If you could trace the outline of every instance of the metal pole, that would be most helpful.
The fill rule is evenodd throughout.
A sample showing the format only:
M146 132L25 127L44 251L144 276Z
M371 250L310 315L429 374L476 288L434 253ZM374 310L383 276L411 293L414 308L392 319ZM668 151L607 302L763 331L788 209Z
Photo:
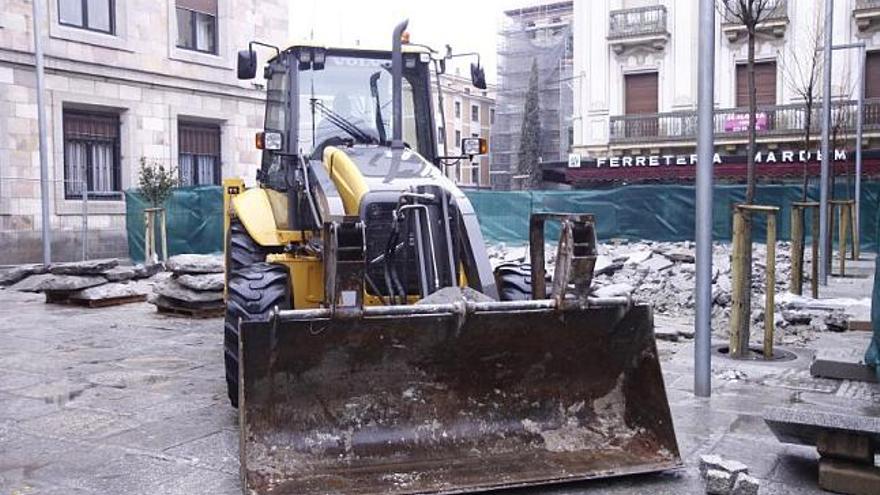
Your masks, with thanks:
M43 18L43 1L32 0L33 34L34 38L37 102L40 172L41 209L43 265L51 264L51 237L49 203L49 182L48 159L44 93L44 64L40 24Z
M854 198L855 203L853 216L854 228L854 245L858 248L860 240L860 210L861 188L863 137L865 95L866 87L866 46L862 45L859 54L861 61L861 71L858 92L858 99L856 141L855 187Z
M700 0L699 12L698 123L696 186L696 295L695 344L695 363L694 392L697 397L709 397L711 393L711 339L712 225L714 134L714 116L715 8L713 0Z
M84 170L83 172L82 187L82 258L84 262L88 259L88 188L87 177Z
M820 191L820 209L819 213L820 221L819 284L827 286L828 270L828 262L830 253L829 238L828 210L830 165L831 92L833 29L833 7L832 0L825 0L825 28L824 61L823 99L822 114L821 168Z

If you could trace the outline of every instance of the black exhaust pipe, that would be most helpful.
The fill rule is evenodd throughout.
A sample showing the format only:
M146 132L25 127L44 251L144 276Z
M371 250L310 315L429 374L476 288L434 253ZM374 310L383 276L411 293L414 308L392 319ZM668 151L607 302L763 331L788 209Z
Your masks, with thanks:
M392 138L391 145L392 149L403 149L404 145L402 134L402 74L403 70L402 49L402 36L408 25L408 18L395 27L393 34L392 47Z

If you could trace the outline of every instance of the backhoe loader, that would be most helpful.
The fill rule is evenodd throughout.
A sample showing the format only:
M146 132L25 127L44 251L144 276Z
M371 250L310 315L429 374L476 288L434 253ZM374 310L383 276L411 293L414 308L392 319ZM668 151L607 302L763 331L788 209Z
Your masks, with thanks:
M237 179L225 180L226 264L225 366L230 402L239 409L242 486L245 494L381 494L460 493L615 476L677 468L680 460L656 349L651 309L624 298L595 298L589 286L596 258L595 219L585 214L536 214L531 218L529 297L522 297L522 282L493 272L475 212L467 198L442 170L450 163L487 152L484 139L463 139L461 156L445 156L438 151L431 74L440 75L445 59L426 47L409 44L405 21L394 30L391 51L297 45L276 50L264 69L267 95L265 129L256 136L263 157L254 188ZM548 286L544 263L544 225L552 221L560 232L555 270ZM255 77L257 42L239 54L238 71L241 80ZM471 69L474 86L486 87L479 61Z

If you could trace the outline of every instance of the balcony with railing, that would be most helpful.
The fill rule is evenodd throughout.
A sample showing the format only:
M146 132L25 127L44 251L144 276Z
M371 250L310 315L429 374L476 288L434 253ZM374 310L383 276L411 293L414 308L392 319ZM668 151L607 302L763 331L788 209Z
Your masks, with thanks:
M669 34L667 26L667 11L665 6L661 5L611 11L609 15L609 32L608 37L609 43L618 55L629 48L644 46L656 50L663 50L669 38Z
M855 8L853 11L853 17L860 32L866 32L880 30L880 0L857 0Z
M696 140L697 120L696 112L691 111L681 111L656 114L616 116L610 118L610 144L638 144L676 142L688 142ZM804 104L759 106L756 116L756 128L758 137L791 137L802 133L806 122L807 114ZM717 140L743 140L747 138L749 120L746 108L716 110L714 117L714 130ZM832 121L846 132L852 133L855 128L857 105L856 101L837 101L832 106ZM866 100L864 110L864 131L880 131L880 98ZM818 138L820 118L821 105L816 105L812 110L811 127Z
M759 0L754 5L763 6L760 15L760 22L757 27L758 31L770 34L778 38L783 37L789 23L788 6L788 0L769 0L764 4ZM731 0L727 2L722 2L722 23L721 28L731 42L735 42L746 34L746 28L742 23L737 9L740 4L737 0Z

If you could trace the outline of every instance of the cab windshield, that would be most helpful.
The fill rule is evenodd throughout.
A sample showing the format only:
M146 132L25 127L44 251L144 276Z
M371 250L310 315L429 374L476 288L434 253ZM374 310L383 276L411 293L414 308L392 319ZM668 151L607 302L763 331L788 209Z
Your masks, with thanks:
M328 55L323 70L302 70L299 75L299 127L297 148L308 155L323 144L332 144L344 141L365 144L388 144L392 135L392 80L390 59L384 58L370 58ZM403 78L403 126L402 135L407 146L418 150L418 136L414 114L413 90L410 82Z

